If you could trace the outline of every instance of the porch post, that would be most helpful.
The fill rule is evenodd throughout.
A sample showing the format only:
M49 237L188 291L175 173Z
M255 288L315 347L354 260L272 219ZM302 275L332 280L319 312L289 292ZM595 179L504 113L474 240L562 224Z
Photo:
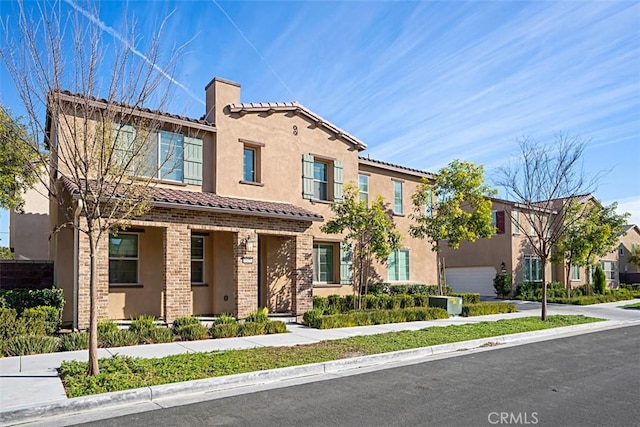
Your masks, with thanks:
M192 315L192 297L190 285L190 231L185 224L171 224L163 231L163 257L164 261L163 270L164 292L165 290L164 301L165 306L164 313L166 322L171 323L178 317Z
M257 234L251 230L242 230L234 234L234 272L236 311L235 315L239 318L246 318L250 313L258 308L258 261ZM253 243L249 245L246 243L248 239L252 239ZM249 249L248 246L254 246Z
M90 304L90 273L91 263L89 253L89 241L87 235L83 233L79 233L78 238L78 291L77 295L78 319L78 329L87 329L89 326ZM97 311L98 319L104 319L108 318L109 306L109 285L108 281L109 267L109 249L108 244L109 240L108 235L104 235L96 248L96 293ZM86 224L86 220L81 217L81 222L85 222L82 226Z
M300 234L295 237L295 263L293 277L293 288L294 292L293 303L293 312L298 322L301 322L305 312L313 308L312 290L313 280L312 258L313 254L313 236L310 234Z

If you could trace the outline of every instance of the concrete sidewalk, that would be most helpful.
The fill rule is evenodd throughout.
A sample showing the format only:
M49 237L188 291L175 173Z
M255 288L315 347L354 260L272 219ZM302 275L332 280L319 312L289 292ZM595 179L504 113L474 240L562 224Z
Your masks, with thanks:
M519 312L514 313L466 318L459 317L429 321L321 330L295 324L287 325L290 333L284 334L159 344L103 349L99 349L99 357L112 357L117 354L137 357L152 358L184 353L203 352L271 346L288 346L307 344L359 335L368 335L407 330L418 330L426 327L473 323L539 315L539 303L512 301L518 306ZM57 403L64 404L68 400L56 371L62 361L71 360L87 361L87 350L38 355L0 358L0 421L3 413ZM625 301L589 306L570 306L555 304L549 304L549 314L582 314L614 321L608 323L607 327L622 326L640 320L640 310L624 310L616 307L628 304L635 301Z

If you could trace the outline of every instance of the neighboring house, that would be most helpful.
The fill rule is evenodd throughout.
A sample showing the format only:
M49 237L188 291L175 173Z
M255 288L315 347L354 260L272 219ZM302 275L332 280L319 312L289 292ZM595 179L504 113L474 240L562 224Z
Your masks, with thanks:
M527 234L536 235L527 216L530 212L527 207L515 202L492 197L492 214L496 232L490 239L480 239L475 242L463 242L457 250L449 248L445 242L442 246L442 254L445 260L447 284L453 287L455 292L478 292L484 296L495 296L493 280L497 273L502 271L512 274L514 285L526 281L542 281L542 263L530 243ZM620 247L597 261L602 265L608 280L608 287L615 287L619 284L618 273L626 268L630 272L632 267L627 265L624 256L634 244L640 244L640 233L636 225L626 226L626 234L620 237ZM553 264L549 261L546 266L545 275L548 282L556 281L566 284L566 267L564 263ZM568 199L558 199L540 204L538 212L547 213L551 222L556 215L565 205ZM590 269L583 266L572 266L570 277L572 287L578 287L588 283L588 273ZM590 194L577 197L577 202L584 204L597 202L594 196ZM535 217L546 217L539 214Z
M479 239L475 242L463 241L458 249L450 249L445 241L441 246L444 259L447 285L452 286L455 292L476 292L484 296L495 296L493 280L497 273L501 271L512 273L514 283L525 281L538 281L542 279L542 265L527 237L526 233L534 233L526 219L527 211L523 205L510 201L496 198L492 198L492 216L493 224L496 228L496 233L489 239ZM551 277L551 266L547 263L546 272L546 277Z
M16 260L50 260L48 239L49 233L49 200L47 196L47 191L42 183L38 182L32 190L25 192L24 197L24 205L18 210L10 210L10 224L9 247ZM16 230L20 231L19 237L16 234Z
M431 177L429 173L358 156L366 147L364 143L297 103L240 103L240 84L215 77L206 87L206 115L200 120L159 112L140 111L140 115L154 113L164 124L153 136L162 159L163 140L172 140L176 149L173 168L160 176L151 193L154 208L133 221L129 229L103 241L98 251L98 312L100 318L125 319L142 314L154 315L171 323L177 316L231 313L242 318L258 307L268 307L271 312L289 313L299 318L312 307L312 295L352 294L350 254L340 243L340 236L323 234L320 230L323 221L331 217L330 204L341 199L343 183L352 182L360 187L362 199L372 200L379 194L383 196L398 228L404 236L402 249L393 253L386 264L373 266L373 280L395 283L436 283L436 258L424 242L412 239L408 233L412 194L423 177ZM86 236L66 227L51 236L50 257L55 263L57 286L63 288L67 301L63 318L81 328L87 327L89 306L88 286L89 266ZM51 200L49 231L64 222L63 212L72 211L78 189L63 175L60 180L67 202L62 206ZM84 99L82 95L60 92L71 105ZM57 133L56 118L52 116L47 129L53 141ZM14 221L12 226L16 242L22 239L25 231ZM92 98L92 102L106 106L103 100ZM38 239L46 243L48 233Z
M618 271L622 273L640 273L640 268L636 265L632 264L628 262L628 257L633 247L640 248L640 226L633 224L625 225L625 234L620 239L620 244L617 251L617 259L619 260Z

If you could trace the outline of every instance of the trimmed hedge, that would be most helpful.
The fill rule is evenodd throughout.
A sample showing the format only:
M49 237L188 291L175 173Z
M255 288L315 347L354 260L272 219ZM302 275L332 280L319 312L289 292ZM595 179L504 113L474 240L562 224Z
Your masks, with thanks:
M462 310L462 317L468 317L495 314L518 312L515 305L511 303L496 303L486 302L484 303L479 303L473 304L463 305Z
M389 295L407 294L412 295L416 295L420 294L427 295L438 295L438 285L412 284L405 284L407 285L384 283L377 283L368 286L368 295L380 295L384 294ZM449 294L454 291L449 285L444 288L445 294Z
M380 310L355 310L344 314L326 315L322 315L320 309L311 310L304 315L305 323L312 327L319 329L325 329L358 326L419 321L449 318L446 310L440 308L414 307L415 308Z
M381 310L402 309L414 307L429 307L429 297L435 294L397 294L393 295L381 294L379 295L367 295L362 298L362 309L367 310ZM348 313L353 310L355 299L353 295L342 296L336 295L330 295L324 299L324 297L314 296L313 301L313 308L322 310L326 314L333 314ZM480 302L480 293L453 293L449 295L463 298L463 304L476 304Z
M568 304L577 305L587 305L628 300L635 298L640 298L640 292L634 292L624 288L620 289L606 290L604 295L574 296L568 299L562 295L563 296L556 296L548 295L547 300L548 303ZM539 296L531 298L527 298L520 296L517 298L523 300L541 301L541 297ZM572 291L572 295L575 295Z
M55 288L38 290L30 289L11 289L13 290L0 289L0 307L10 308L15 310L18 316L22 316L26 309L35 309L44 312L46 333L52 334L56 332L60 329L62 322L62 312L64 305L64 298L62 289ZM38 335L33 332L32 335Z
M448 296L461 297L463 301L463 304L478 304L481 302L480 299L480 294L478 293L450 293L452 294L448 294Z

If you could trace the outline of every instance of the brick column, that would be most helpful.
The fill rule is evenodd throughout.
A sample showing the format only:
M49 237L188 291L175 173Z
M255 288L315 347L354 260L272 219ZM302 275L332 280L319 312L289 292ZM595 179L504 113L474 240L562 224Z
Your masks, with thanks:
M164 229L163 238L163 254L164 258L163 273L165 297L164 296L165 312L165 322L170 323L178 317L192 315L192 296L190 282L190 231L185 224L172 224Z
M242 230L234 235L234 281L236 285L236 316L239 318L244 318L250 313L258 308L258 259L257 234L250 230ZM246 252L245 245L245 240L250 237L255 240L253 252ZM252 258L251 263L243 262L243 257Z
M302 317L305 312L313 308L312 288L313 286L313 269L312 265L313 247L313 236L309 234L301 234L295 237L295 263L293 277L294 296L293 299L294 304L293 309L294 314L298 322L302 322Z
M86 329L89 327L90 305L90 274L91 262L88 236L83 233L79 233L79 239L78 252L79 256L78 269L78 329ZM109 293L108 274L108 269L109 265L108 258L108 235L103 235L100 242L96 245L96 298L98 319L104 319L108 318ZM86 222L80 226L86 227Z

